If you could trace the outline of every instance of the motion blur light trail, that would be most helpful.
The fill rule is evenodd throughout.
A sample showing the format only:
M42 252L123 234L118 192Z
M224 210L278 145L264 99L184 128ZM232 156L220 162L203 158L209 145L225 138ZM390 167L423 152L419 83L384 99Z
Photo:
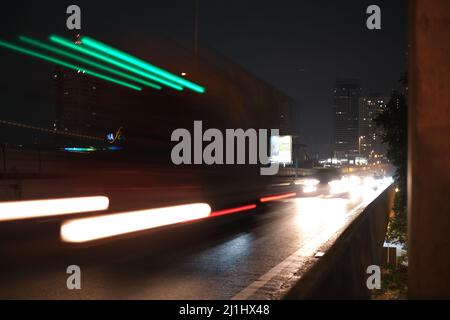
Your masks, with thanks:
M60 232L61 240L65 242L80 243L141 231L163 226L184 222L205 218L209 216L211 212L210 206L205 203L197 203L192 204L144 210L105 215L96 217L75 219L63 222Z
M374 190L386 184L390 184L394 181L392 177L386 177L380 180L377 180L370 176L367 176L363 178L356 176L345 176L338 180L334 180L329 182L330 192L331 195L336 195L338 196L347 193L352 200L365 199L371 196Z
M84 153L96 151L97 149L93 147L67 147L62 149L65 151L72 152Z
M81 38L82 45L86 46L107 54L114 57L138 67L184 87L186 87L196 92L201 93L205 93L205 88L183 78L177 76L140 59L100 42L91 38L85 36Z
M316 179L299 179L299 180L294 181L295 185L314 186L319 185L320 181Z
M304 186L303 189L302 189L304 193L312 193L317 191L317 187L315 186Z
M95 58L138 75L159 83L171 88L179 91L183 90L183 87L154 75L137 68L131 66L99 53L97 51L91 50L76 44L69 40L55 35L50 36L50 41L84 54Z
M118 151L123 149L122 147L118 146L109 146L105 147L99 147L101 148L95 147L67 147L60 149L68 152L79 153L89 153L99 151Z
M69 69L76 70L76 71L80 70L93 77L99 78L106 81L110 82L127 87L141 92L142 88L118 79L101 74L87 69L83 67L72 64L49 56L12 44L0 40L0 46L2 47L41 59L55 64L60 65Z
M24 201L8 202L0 203L0 222L5 221L19 220L42 217L46 217L70 214L106 210L109 206L109 201L108 197L100 196L96 196L92 197L67 198L61 199L37 200Z
M315 179L310 179L306 178L308 179L302 179L294 181L295 185L302 185L303 187L302 191L304 192L302 193L312 193L317 191L317 186L320 182L319 180Z
M361 187L361 178L357 176L352 175L350 176L345 176L343 177L339 180L334 180L330 182L329 183L330 189L330 193L333 194L339 194L349 192L351 192L357 188Z
M247 205L229 209L226 209L218 211L212 212L209 217L223 216L224 215L241 212L244 211L255 209L257 207L256 204L249 204L251 205Z
M292 192L290 193L282 194L278 195L268 196L260 198L260 202L262 203L279 200L282 199L291 198L289 197L294 197L298 194L296 192Z
M81 43L75 43L68 39L55 35L50 35L49 40L52 42L81 54L95 59L95 61L79 55L69 52L35 39L20 35L19 40L24 43L52 53L89 66L142 85L158 90L162 89L161 85L180 91L186 88L198 93L205 93L205 88L185 79L153 65L147 62L88 37L83 37ZM81 71L86 74L136 90L141 92L142 88L130 83L87 69L83 66L79 66L35 51L6 42L0 40L0 46L12 50L60 65L70 69ZM125 72L117 70L101 63L100 61L121 69L126 71ZM153 82L146 81L140 77L152 80Z
M149 82L139 78L114 69L76 55L65 51L37 40L24 36L20 36L19 40L28 44L30 44L42 49L64 56L68 58L91 66L116 75L127 79L147 86L157 90L161 90L163 88L151 82Z

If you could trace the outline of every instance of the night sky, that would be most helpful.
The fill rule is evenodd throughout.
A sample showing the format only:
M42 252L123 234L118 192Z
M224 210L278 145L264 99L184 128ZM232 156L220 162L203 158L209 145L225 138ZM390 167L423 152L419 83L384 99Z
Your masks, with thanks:
M212 48L239 64L260 78L272 84L294 99L301 112L299 121L302 141L307 144L310 153L320 152L320 156L327 156L331 150L332 134L332 91L336 78L359 78L365 94L375 92L386 95L399 86L397 82L406 67L407 35L407 0L348 0L332 1L280 0L276 1L256 0L200 0L199 21L199 36L200 46ZM137 32L145 37L146 32L158 33L173 39L186 47L191 48L193 42L194 0L130 1L62 1L15 1L2 4L0 11L0 39L10 40L20 34L43 36L53 33L64 34L66 18L65 9L69 4L78 4L82 10L82 31L86 34L94 34L102 39L112 38L117 34ZM2 69L0 77L0 92L3 101L0 118L20 118L35 124L46 117L44 86L37 76L50 71L47 64L37 64L30 59L20 59L2 49L0 53ZM366 7L372 4L380 5L382 12L382 30L371 31L366 28Z

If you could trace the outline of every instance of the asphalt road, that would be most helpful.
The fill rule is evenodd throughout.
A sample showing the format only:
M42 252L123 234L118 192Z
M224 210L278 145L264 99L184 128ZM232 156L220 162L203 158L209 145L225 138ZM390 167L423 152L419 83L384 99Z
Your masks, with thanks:
M4 241L0 245L0 299L226 299L279 298L277 294L292 274L293 267L297 270L309 267L322 246L339 234L357 213L356 208L365 202L360 196L347 193L332 195L326 192L320 192L314 195L281 200L267 204L265 208L199 222L185 223L149 231L130 237L116 239L92 245L73 245L56 242L59 224L54 222L42 223L38 238L26 224L14 226L24 236L12 244ZM81 269L81 290L68 290L66 284L68 276L66 270L69 265L78 265Z

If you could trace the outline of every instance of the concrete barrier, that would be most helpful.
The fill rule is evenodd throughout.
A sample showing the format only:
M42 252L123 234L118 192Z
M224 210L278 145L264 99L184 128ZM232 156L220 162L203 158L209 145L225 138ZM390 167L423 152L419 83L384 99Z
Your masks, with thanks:
M392 207L394 196L394 187L392 185L385 190L361 212L358 216L330 246L319 260L286 291L283 299L370 299L370 292L366 285L366 281L369 276L366 272L368 265L382 265L382 255L383 245L387 228L389 212Z

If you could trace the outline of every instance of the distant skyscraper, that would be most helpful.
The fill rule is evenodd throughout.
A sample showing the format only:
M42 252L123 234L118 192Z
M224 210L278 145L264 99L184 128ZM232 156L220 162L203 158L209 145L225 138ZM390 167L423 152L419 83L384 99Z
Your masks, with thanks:
M361 154L367 157L371 157L371 155L383 153L384 150L381 139L381 134L380 129L377 128L374 123L374 118L385 108L389 98L380 96L372 93L370 96L360 98L359 105L359 134Z
M89 132L91 127L94 123L96 114L95 110L98 103L98 96L96 93L98 85L98 81L86 75L81 71L68 70L60 67L55 67L54 80L56 91L57 100L56 113L56 117L54 127L59 130L63 131L67 131L75 133L82 133Z
M340 80L336 82L334 93L334 157L343 158L354 155L358 155L359 151L359 100L361 96L361 88L357 80Z

